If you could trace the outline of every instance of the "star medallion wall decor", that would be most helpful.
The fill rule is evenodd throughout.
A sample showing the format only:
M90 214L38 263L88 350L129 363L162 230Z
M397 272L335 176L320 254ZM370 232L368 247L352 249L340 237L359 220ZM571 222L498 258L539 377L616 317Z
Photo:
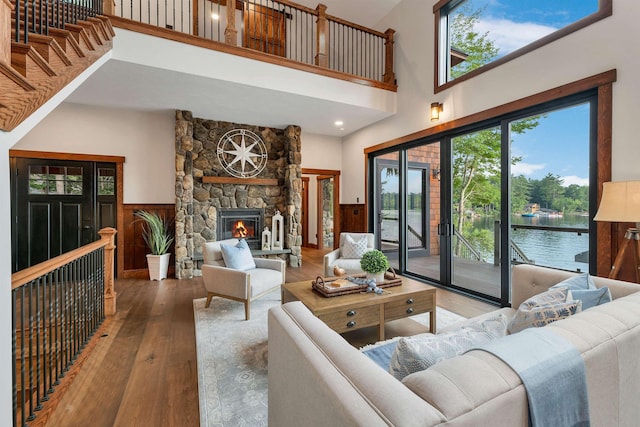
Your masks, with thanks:
M268 157L266 147L261 138L255 133L245 129L235 129L226 133L220 138L217 148L217 156L222 166L230 175L241 178L252 178L257 176L265 168Z

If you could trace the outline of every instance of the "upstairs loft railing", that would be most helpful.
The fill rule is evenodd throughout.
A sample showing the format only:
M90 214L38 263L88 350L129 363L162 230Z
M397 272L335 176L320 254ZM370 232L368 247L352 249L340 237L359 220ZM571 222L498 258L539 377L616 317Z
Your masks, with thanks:
M383 33L329 15L325 6L320 4L317 8L313 9L285 0L115 0L115 7L111 11L105 4L105 13L131 20L196 36L229 45L244 47L310 65L314 65L381 83L386 86L395 88L395 76L393 70L393 48L394 30L390 29Z
M29 43L28 36L29 32L45 35L49 35L49 28L55 28L64 29L67 24L76 24L80 21L83 21L90 17L94 17L103 13L102 0L14 0L13 25L15 32L14 39L16 42Z
M107 315L115 314L115 293L113 288L114 244L115 228L106 228L98 231L102 239L14 274L12 278L13 427L26 426L34 420L62 379Z

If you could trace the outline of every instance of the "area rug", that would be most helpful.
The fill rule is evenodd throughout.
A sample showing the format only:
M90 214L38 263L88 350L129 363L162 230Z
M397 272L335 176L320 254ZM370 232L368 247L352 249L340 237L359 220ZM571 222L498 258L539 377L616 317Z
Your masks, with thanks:
M244 304L220 298L214 298L208 310L204 307L206 298L193 300L196 336L200 414L201 427L267 426L267 385L267 314L270 307L280 304L280 292L273 292L251 303L251 317L249 321L244 321ZM463 317L437 307L437 327L441 328L463 319ZM430 315L424 314L411 317L415 320L428 325Z

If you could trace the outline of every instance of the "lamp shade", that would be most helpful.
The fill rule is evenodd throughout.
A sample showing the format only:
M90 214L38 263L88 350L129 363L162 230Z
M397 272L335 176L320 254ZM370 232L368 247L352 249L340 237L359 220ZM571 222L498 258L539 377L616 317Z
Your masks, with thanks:
M619 182L607 182L603 183L603 191L601 200L598 211L593 219L596 221L619 222L640 222L640 181L621 181Z

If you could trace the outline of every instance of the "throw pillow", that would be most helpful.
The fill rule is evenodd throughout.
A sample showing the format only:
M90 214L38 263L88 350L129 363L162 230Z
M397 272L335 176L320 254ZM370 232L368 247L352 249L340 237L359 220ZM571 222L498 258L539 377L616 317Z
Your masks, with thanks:
M249 247L245 240L241 239L235 246L224 244L220 245L224 262L225 262L226 267L238 270L244 271L256 268L255 262L253 258Z
M550 287L550 289L553 289L561 287L565 287L572 290L579 289L596 289L595 283L593 281L592 277L587 273L583 273L564 280Z
M467 324L457 330L435 335L431 334L423 334L412 337L404 337L399 339L389 365L389 372L399 380L412 373L424 370L443 360L455 357L473 347L506 335L507 325L507 317L501 313L494 317L473 323Z
M608 287L605 286L601 288L589 289L568 290L567 300L580 300L582 303L582 311L611 301L611 294Z
M397 345L397 341L402 337L396 337L391 339L366 346L359 350L386 371L388 370L391 358Z
M509 333L513 334L530 327L541 327L558 320L568 317L581 311L582 307L582 302L578 300L569 300L567 297L569 290L565 287L554 288L534 296L528 299L522 303L513 317L510 322L508 328Z
M342 257L349 259L358 259L362 257L367 250L367 236L363 236L363 237L356 241L349 235L346 235L345 241L342 250Z
M587 273L584 273L565 280L551 287L553 289L563 287L570 290L572 298L568 297L569 299L582 300L582 310L611 301L612 299L611 293L608 287L597 288L591 276ZM605 291L600 290L605 288Z

